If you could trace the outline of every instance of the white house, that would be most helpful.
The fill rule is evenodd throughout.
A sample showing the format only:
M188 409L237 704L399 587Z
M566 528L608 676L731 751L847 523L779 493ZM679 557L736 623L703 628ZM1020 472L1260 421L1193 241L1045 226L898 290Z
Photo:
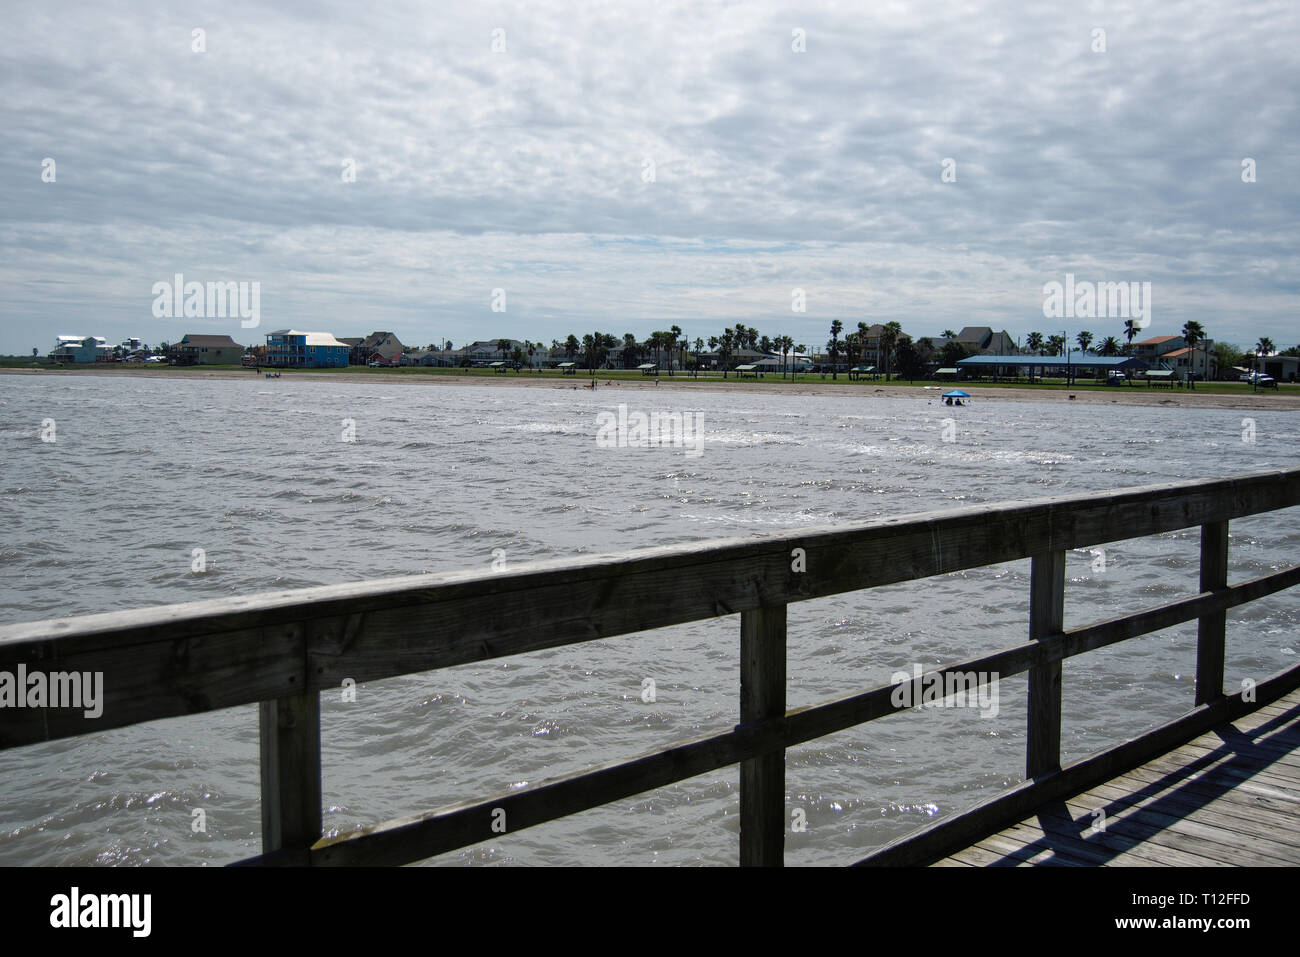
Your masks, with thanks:
M111 355L111 349L104 338L95 336L86 337L61 335L57 337L56 347L50 352L51 359L56 362L91 363L104 359Z

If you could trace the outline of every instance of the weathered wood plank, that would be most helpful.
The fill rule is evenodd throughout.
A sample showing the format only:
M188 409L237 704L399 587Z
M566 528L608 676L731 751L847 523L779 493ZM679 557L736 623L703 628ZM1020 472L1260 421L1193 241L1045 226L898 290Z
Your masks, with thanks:
M1257 863L1268 866L1277 866L1300 862L1299 850L1246 834L1228 825L1223 821L1205 822L1160 810L1130 805L1110 805L1107 811L1107 830L1133 828L1127 833L1134 834L1146 833L1148 842L1163 843L1195 851L1199 846L1203 853L1224 854L1223 860L1241 866ZM1072 812L1091 813L1092 808L1075 798L1067 798L1064 805ZM1176 844L1172 836L1178 836Z
M1216 783L1239 782L1237 786L1249 782L1300 798L1300 791L1295 780L1270 768L1251 765L1234 755L1200 752L1183 752L1179 749L1172 751L1167 755L1153 757L1146 765L1153 770L1170 773L1190 764L1205 767Z
M743 761L781 744L782 722L773 721L652 751L631 760L615 762L588 771L478 800L323 839L311 851L313 865L394 865L405 864L544 823Z
M787 611L785 604L743 613L741 622L740 677L740 725L785 718L787 656L786 641ZM740 866L784 866L785 751L778 750L740 763Z
M1252 807L1237 805L1221 796L1209 798L1178 789L1144 793L1116 784L1107 783L1078 796L1083 803L1094 802L1121 807L1137 807L1159 811L1202 823L1211 823L1230 831L1300 848L1300 823L1291 815L1272 813Z
M792 746L900 709L891 699L897 686L888 686L826 704L789 712L784 721L763 722L744 729L753 736L747 745L732 737L739 732L710 737L533 788L348 834L324 843L313 859L316 863L378 864L406 863L497 836L490 828L492 810L506 808L510 831L517 830L700 774L762 753L766 749ZM1184 741L1231 717L1229 707L1244 708L1239 695L1223 698L1212 715L1209 706L1111 750L1070 766L1071 775L1086 782L1086 772L1112 777L1126 761L1134 762L1140 744L1153 756L1167 750L1170 741ZM1028 645L936 671L998 671L994 664L1019 655L1022 667L1034 645ZM1256 690L1260 701L1274 700L1300 684L1299 666L1261 683ZM1006 822L1005 826L1032 812L1039 802L1053 797L1046 789L1021 798L1023 811ZM1052 786L1070 786L1070 775ZM987 812L984 805L967 814ZM1032 782L1017 787L1032 791Z
M979 844L975 844L958 852L955 856L975 866L982 867L1011 867L1030 866L1023 853L1023 849L1016 849L1022 851L1018 855L1015 850L996 846L990 847Z
M492 574L476 571L405 577L0 627L0 671L20 664L104 672L107 705L94 730L340 686L343 679L371 680L643 630L973 567L1300 504L1299 469L1214 480L972 508L747 539L680 545L615 555L540 563ZM14 710L0 735L1 748L85 732L87 719L47 710L43 716ZM804 548L803 572L791 569L791 551ZM1109 636L1104 629L1087 633L1097 647Z
M1102 648L1115 643L1199 618L1217 611L1234 607L1300 584L1300 564L1279 572L1261 576L1213 593L1202 594L1089 625L1066 630L1061 643L1061 656L1067 657Z
M192 639L172 639L166 647L141 646L110 652L101 649L65 654L60 661L60 670L104 672L103 717L86 719L80 711L11 710L0 730L0 749L160 718L280 697L320 685L303 666L304 633L323 626L310 622L264 632L235 633L196 644ZM1232 607L1300 583L1300 565L1287 570L1234 585L1220 593L1198 596L1064 632L1060 639L1026 643L990 657L953 666L953 670L995 671L1007 678L1039 662L1067 658L1148 632L1195 619L1218 607ZM38 668L43 647L27 646L28 657L20 657L18 646L0 647L0 670L15 671L20 662L30 670ZM1275 717L1269 704L1260 709Z
M1300 771L1300 755L1267 747L1249 748L1226 747L1220 742L1200 744L1194 741L1186 744L1179 750L1185 755L1197 757L1204 756L1231 755L1241 767L1273 770L1277 774L1290 776Z
M1195 699L1195 704L1202 704L1221 696L1223 691L1225 646L1226 613L1219 610L1198 619L1198 634ZM1227 584L1228 560L1228 521L1203 524L1201 531L1199 592L1204 593L1222 590Z
M1097 852L1109 856L1108 866L1177 867L1226 867L1223 862L1190 852L1147 844L1141 840L1113 832L1080 830L1068 816L1061 818L1041 814L1012 826L1009 830L1022 830L1042 834L1049 840L1076 840L1085 842Z
M1028 817L1046 802L1056 801L1128 771L1189 740L1254 708L1254 703L1243 703L1239 692L1197 707L1186 715L1100 753L1073 762L1061 770L1012 787L1005 794L890 843L859 862L857 866L908 866L931 863L935 860L952 854L955 850ZM1259 683L1255 689L1258 702L1271 702L1300 686L1300 664Z
M1041 844L1069 848L1075 856L1088 860L1092 866L1104 866L1111 865L1153 867L1173 866L1159 856L1145 853L1143 844L1131 841L1126 848L1104 846L1091 839L1091 835L1056 829L1045 831L1038 820L1031 818L1011 826L1000 833Z
M1242 786L1244 782L1238 779L1226 780L1210 771L1190 771L1185 775L1157 771L1147 764L1115 779L1116 785L1134 790L1156 786L1175 787L1198 797L1231 801L1234 805L1250 812L1271 812L1290 817L1297 813L1300 795L1286 795L1268 790L1252 789Z
M318 692L310 692L261 703L259 709L261 800L264 853L285 852L300 858L298 863L309 864L308 850L320 838L322 831L320 733L320 705Z
M17 642L0 646L0 671L53 674L70 672L102 676L98 717L86 717L85 709L6 708L0 727L0 750L37 742L110 729L162 718L198 713L271 699L300 692L307 686L305 642L301 625L287 624L275 627L245 629L206 637L174 637L162 642L140 640L96 646L93 637L68 642Z
M1061 698L1062 662L1058 659L1037 664L1029 670L1026 747L1026 776L1033 779L1060 769ZM1065 554L1062 550L1033 556L1032 560L1029 633L1032 641L1050 642L1062 634L1064 617Z
M1150 823L1124 819L1121 815L1108 816L1105 837L1122 836L1142 843L1149 848L1163 848L1207 858L1223 866L1241 866L1241 849L1225 842L1201 838L1154 827ZM1072 804L1053 804L1039 812L1038 819L1047 821L1054 827L1088 826L1090 819L1080 822L1074 816L1082 811L1089 814L1091 810Z
M1064 848L1038 844L1034 842L1027 843L1015 836L1002 832L983 839L974 846L1001 854L1006 859L1015 861L1018 866L1091 866L1089 861L1076 856ZM1004 863L997 866L1008 866Z

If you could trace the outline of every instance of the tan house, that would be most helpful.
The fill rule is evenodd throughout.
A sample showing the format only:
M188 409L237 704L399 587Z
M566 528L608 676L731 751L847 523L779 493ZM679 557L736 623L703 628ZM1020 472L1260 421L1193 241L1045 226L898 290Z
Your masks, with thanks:
M367 365L374 359L386 365L398 365L405 347L392 332L376 331L367 336L356 345L351 345L350 360L354 365Z
M171 349L178 364L188 365L199 364L240 364L245 348L236 342L229 336L187 334L179 342L172 344Z

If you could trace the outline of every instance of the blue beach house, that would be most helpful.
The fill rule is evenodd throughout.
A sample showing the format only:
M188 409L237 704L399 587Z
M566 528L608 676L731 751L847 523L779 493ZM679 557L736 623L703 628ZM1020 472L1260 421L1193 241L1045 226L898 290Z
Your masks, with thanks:
M267 343L264 364L268 366L305 368L310 367L348 367L349 346L328 333L287 330L277 330L267 334Z

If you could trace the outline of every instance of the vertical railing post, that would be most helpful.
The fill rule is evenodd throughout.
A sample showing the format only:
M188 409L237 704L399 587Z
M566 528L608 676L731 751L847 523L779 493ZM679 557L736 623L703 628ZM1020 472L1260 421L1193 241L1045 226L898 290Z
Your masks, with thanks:
M1226 610L1199 617L1196 673L1195 704L1199 706L1223 697L1226 619ZM1200 571L1200 592L1214 592L1226 587L1228 566L1228 521L1206 523L1201 528Z
M259 714L263 853L286 850L300 852L302 865L309 863L307 849L320 839L322 827L319 693L313 691L259 703Z
M784 718L786 710L786 637L787 607L783 604L744 612L741 619L741 665L740 720L742 725L773 718ZM785 752L780 750L740 763L740 866L783 866L784 842Z
M1062 661L1058 659L1031 667L1028 674L1028 694L1026 776L1032 778L1060 769L1061 701ZM1031 557L1030 639L1042 641L1063 630L1064 609L1065 551L1055 551Z

